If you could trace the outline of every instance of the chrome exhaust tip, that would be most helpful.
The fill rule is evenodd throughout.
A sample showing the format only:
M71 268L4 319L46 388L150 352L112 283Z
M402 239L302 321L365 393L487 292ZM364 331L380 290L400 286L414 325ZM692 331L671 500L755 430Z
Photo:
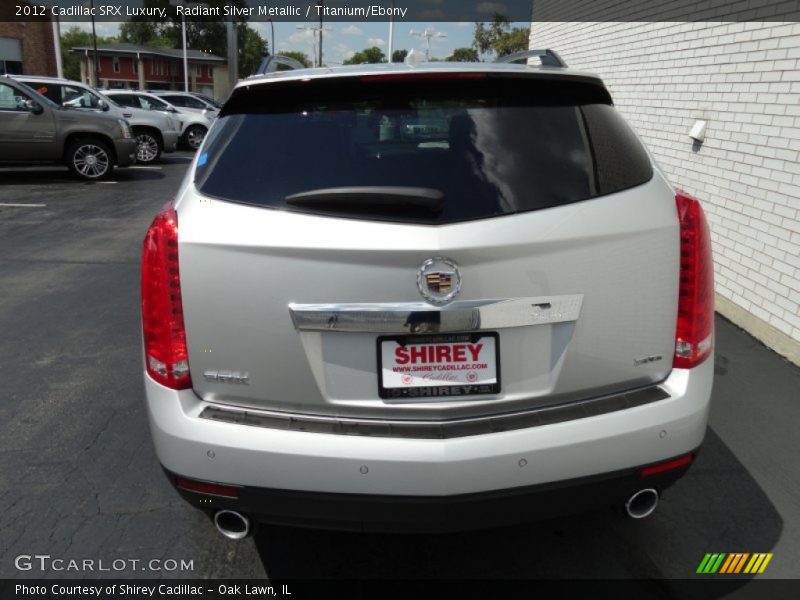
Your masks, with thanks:
M228 510L219 510L214 515L214 523L220 534L229 539L234 540L241 540L247 537L251 531L251 525L250 520L247 516L236 511Z
M625 510L628 516L634 519L643 519L653 514L658 504L659 498L658 492L652 488L648 488L637 491L625 502Z

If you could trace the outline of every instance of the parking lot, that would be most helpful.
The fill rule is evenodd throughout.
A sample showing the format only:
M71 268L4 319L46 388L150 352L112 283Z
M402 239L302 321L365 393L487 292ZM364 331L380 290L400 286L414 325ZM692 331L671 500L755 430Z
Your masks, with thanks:
M69 178L66 169L0 169L0 529L0 577L104 576L108 574L20 571L15 566L15 556L41 554L68 559L172 559L193 561L193 570L142 573L140 567L114 571L114 575L155 577L394 578L691 578L706 552L772 552L775 556L762 577L800 578L800 413L800 371L723 319L717 321L716 378L710 428L700 456L688 475L669 490L654 517L638 523L606 510L517 528L439 536L387 536L261 527L256 536L238 544L221 538L204 516L181 501L165 479L152 449L143 402L138 298L140 243L153 216L176 190L192 156L187 153L167 154L157 166L118 170L108 182L82 183Z

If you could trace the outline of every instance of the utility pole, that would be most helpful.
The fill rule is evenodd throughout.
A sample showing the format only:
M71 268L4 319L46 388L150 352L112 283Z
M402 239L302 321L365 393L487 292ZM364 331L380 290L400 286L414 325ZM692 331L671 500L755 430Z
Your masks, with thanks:
M319 63L318 66L322 68L323 62L323 14L324 0L320 0L316 3L319 7L319 42L318 59Z
M61 50L60 29L60 23L59 18L56 14L52 21L52 32L55 55L57 76L63 79L63 63Z
M411 35L421 39L425 39L425 57L427 63L429 61L430 41L431 38L444 38L448 37L446 33L436 31L431 25L423 31L419 32L414 30L409 31Z
M94 12L94 0L90 0L92 30L93 48L93 71L90 77L90 86L95 87L99 87L99 79L98 75L99 69L97 41Z
M394 45L394 10L395 4L394 0L392 0L391 5L392 10L391 11L389 23L389 39L388 58L388 62L391 63L393 62Z

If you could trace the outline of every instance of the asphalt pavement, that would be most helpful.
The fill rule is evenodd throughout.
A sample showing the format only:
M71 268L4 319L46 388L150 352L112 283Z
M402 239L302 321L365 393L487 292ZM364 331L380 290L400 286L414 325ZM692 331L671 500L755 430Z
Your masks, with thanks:
M176 152L154 167L118 170L108 183L81 183L70 178L64 169L0 169L0 554L0 578L123 576L133 577L316 578L692 578L705 552L772 552L775 556L762 577L800 578L800 389L800 371L727 321L717 318L716 378L710 429L698 460L687 475L666 493L655 516L638 523L606 510L514 528L435 536L376 535L261 527L257 535L238 544L221 538L204 515L181 501L165 479L152 449L143 400L138 300L140 243L154 214L175 193L192 155ZM19 570L17 556L49 555L52 559L94 560L94 571ZM141 570L152 560L192 561L191 569L172 571ZM107 568L115 560L125 560L124 568L98 572L100 559Z

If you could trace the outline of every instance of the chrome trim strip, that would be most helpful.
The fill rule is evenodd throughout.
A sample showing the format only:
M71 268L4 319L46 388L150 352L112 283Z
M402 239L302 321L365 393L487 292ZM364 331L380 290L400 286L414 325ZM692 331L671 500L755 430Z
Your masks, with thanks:
M262 427L289 431L378 437L424 439L448 439L530 428L595 416L647 404L669 398L669 394L658 385L629 392L578 402L506 414L446 421L410 421L343 418L312 415L301 415L262 410L246 409L216 405L207 406L200 414L200 418L233 424Z
M489 330L573 321L578 320L583 298L582 294L470 301L456 301L444 307L437 307L422 302L394 303L306 304L290 303L289 308L295 328L301 331L320 331L390 333L438 333Z

